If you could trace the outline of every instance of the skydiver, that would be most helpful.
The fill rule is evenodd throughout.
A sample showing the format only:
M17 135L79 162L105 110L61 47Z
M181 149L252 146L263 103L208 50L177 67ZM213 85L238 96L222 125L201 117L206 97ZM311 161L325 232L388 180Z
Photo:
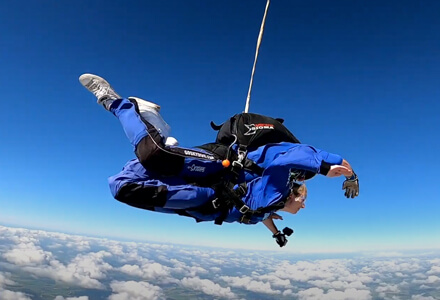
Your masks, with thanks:
M255 224L261 222L270 230L281 248L287 243L286 234L278 230L273 220L282 218L275 212L284 211L295 214L306 205L307 189L303 181L311 175L319 174L329 177L346 176L342 187L347 198L357 197L359 193L359 182L349 163L339 155L330 153L305 144L283 143L265 145L249 151L246 157L264 169L262 176L243 170L232 194L223 188L221 182L206 185L207 178L214 178L226 170L221 160L209 151L198 148L185 148L177 146L177 140L170 136L170 128L159 113L160 105L135 97L124 98L117 94L106 80L96 75L84 74L79 77L80 83L97 97L97 102L118 118L138 158L127 162L121 172L109 178L109 184L113 197L119 201L135 207L165 213L169 213L192 217L199 221L238 222L248 224ZM237 201L244 205L236 206ZM234 202L230 199L239 199Z

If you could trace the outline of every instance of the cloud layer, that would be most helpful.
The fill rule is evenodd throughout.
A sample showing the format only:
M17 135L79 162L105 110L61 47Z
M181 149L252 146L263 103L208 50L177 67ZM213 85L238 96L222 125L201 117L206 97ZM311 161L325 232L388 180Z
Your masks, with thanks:
M164 299L178 297L209 299L257 299L342 300L354 299L359 300L381 299L390 300L400 299L429 300L440 298L440 263L439 252L411 254L397 253L380 253L354 256L350 258L322 259L307 257L302 258L278 253L239 251L220 249L203 249L171 245L123 242L57 233L0 226L0 299L32 299L36 295L46 295L44 299L67 300L88 300L98 296L108 300L149 299Z

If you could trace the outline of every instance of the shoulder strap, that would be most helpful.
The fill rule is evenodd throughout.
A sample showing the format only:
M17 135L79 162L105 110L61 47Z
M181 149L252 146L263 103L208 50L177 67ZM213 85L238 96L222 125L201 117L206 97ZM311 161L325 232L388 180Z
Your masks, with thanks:
M242 198L247 192L247 187L246 183L240 184L237 189L233 189L230 185L232 184L230 183L227 185L223 186L218 190L220 194L220 199L216 199L212 202L214 207L220 208L222 214L215 220L215 224L221 225L225 219L228 213L230 208L235 207L242 215L240 222L245 224L249 223L253 215L259 215L275 211L284 207L285 203L284 201L278 201L278 202L266 207L261 207L255 210L250 209L244 202Z

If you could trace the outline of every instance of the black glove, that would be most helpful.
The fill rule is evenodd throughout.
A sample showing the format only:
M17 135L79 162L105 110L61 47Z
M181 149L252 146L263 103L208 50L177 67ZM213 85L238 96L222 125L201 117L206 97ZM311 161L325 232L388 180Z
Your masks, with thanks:
M359 181L357 176L356 173L355 174L353 170L353 175L350 177L346 177L346 179L343 184L342 189L345 190L345 196L348 198L354 198L358 196L359 194Z
M274 238L276 239L276 243L281 247L285 246L287 243L288 242L285 234L280 231L279 231L273 235L273 239Z

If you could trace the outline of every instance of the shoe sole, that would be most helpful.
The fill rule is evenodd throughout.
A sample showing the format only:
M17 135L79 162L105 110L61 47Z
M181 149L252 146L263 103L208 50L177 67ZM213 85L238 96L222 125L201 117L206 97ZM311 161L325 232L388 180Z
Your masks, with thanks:
M88 89L88 87L87 86L93 81L91 80L95 80L99 82L107 85L110 86L110 84L103 78L97 75L86 73L87 74L82 74L79 78L80 83L86 88Z
M117 98L121 98L119 94L116 93L116 92L110 84L103 78L97 75L92 74L88 73L84 73L86 74L82 74L79 78L80 83L90 92L96 96L96 91L92 89L89 88L89 86L92 82L96 82L99 85L103 87L107 86L107 88L113 92L114 96L117 96ZM102 103L98 97L97 104L102 104Z

